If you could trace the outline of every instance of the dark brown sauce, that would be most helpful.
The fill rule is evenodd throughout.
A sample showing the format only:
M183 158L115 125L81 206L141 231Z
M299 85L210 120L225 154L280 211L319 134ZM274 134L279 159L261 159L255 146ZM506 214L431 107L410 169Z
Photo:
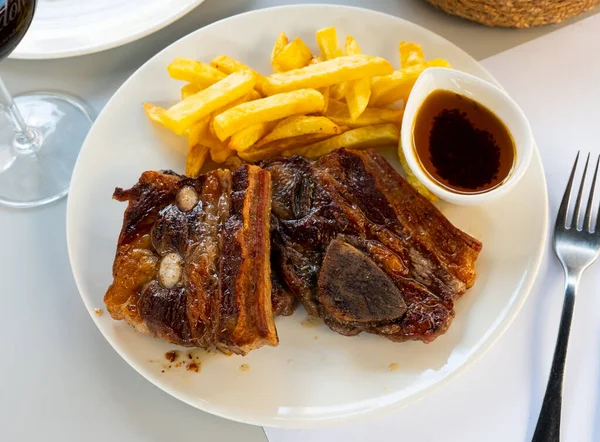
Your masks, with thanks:
M480 193L488 191L500 185L510 176L515 160L515 147L511 134L503 122L488 109L470 98L445 90L438 90L433 92L426 98L418 111L413 132L413 144L423 169L437 182L451 191L458 193Z

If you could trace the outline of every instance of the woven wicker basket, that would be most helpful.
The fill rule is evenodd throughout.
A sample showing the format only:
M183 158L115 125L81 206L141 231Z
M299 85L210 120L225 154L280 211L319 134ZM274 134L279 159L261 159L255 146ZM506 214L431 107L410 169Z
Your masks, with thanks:
M490 26L497 26L523 28L559 22L588 10L599 4L600 0L426 0L430 3L450 14L455 15Z

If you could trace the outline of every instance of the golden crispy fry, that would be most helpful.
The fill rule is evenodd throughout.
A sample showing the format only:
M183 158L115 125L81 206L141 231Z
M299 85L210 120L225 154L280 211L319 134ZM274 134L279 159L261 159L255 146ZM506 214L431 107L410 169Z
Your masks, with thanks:
M321 52L321 56L323 60L330 60L338 57L342 55L342 53L338 45L338 41L336 29L335 27L330 27L328 28L321 29L316 32L316 38Z
M256 78L256 89L261 95L265 95L263 91L265 81L265 77L257 72L253 69L241 62L237 60L225 55L221 55L213 59L210 63L211 66L220 71L224 73L229 75L233 73L247 70L255 74Z
M173 106L163 113L165 124L174 132L178 134L182 134L196 122L209 115L216 110L250 93L254 86L256 81L254 74L248 71L243 71L232 74L220 81L196 94L189 97Z
M209 148L202 145L198 144L191 147L188 152L186 162L185 174L190 177L196 177L200 174L200 170L201 170L208 156Z
M220 151L225 149L229 149L226 143L219 140L208 128L203 136L202 143L207 145L212 151Z
M423 64L415 65L396 71L394 73L374 79L371 83L371 97L369 102L369 106L374 107L384 107L400 100L406 101L416 81L421 73L428 67L450 67L450 65L446 60L440 59L434 59Z
M185 81L196 84L201 88L205 88L225 78L227 76L222 72L205 63L191 59L177 58L168 66L168 73L172 78Z
M230 103L222 107L193 125L190 129L188 136L189 140L189 146L193 146L194 144L202 142L212 148L216 146L221 147L225 145L216 137L212 131L212 125L210 124L215 115L217 115L233 107L248 101L255 95L259 97L258 93L254 89L251 93Z
M329 88L331 88L330 96L334 99L338 100L342 100L346 97L348 89L349 83L351 83L348 81L333 85Z
M393 72L391 64L383 58L364 55L342 56L332 60L309 65L303 68L281 73L276 73L266 78L265 91L268 95L306 88L319 88L336 84L342 82L354 80L364 77L369 77L387 75Z
M216 116L213 121L213 126L215 133L222 142L235 133L255 124L263 122L272 121L294 115L318 112L322 111L324 104L324 98L319 92L313 89L302 89L291 92L279 94L265 98L244 103L234 107Z
M165 126L164 115L165 109L158 106L153 105L149 103L144 103L143 106L146 114L148 118L152 121L161 125Z
M190 128L188 136L188 145L190 148L202 142L204 136L208 130L209 125L211 120L211 115L205 117L199 121L193 124Z
M229 158L235 155L235 151L225 146L218 148L211 148L210 151L211 159L216 163L223 163Z
M348 83L348 87L346 95L346 99L350 114L352 120L356 120L364 111L368 105L371 93L370 79L365 77Z
M316 36L317 42L321 51L323 61L324 60L331 60L343 55L342 50L339 48L337 34L335 27L331 27L322 29L316 32ZM339 82L340 83L331 85L330 92L331 97L338 99L343 99L346 93L347 83Z
M424 63L424 58L422 48L419 44L411 42L405 42L403 41L399 43L400 63L401 68L404 68Z
M262 98L260 94L255 90L253 89L248 96L248 99L244 101L251 101L256 100Z
M202 88L193 83L191 83L184 85L181 89L181 94L182 100L186 99L186 98L199 92L203 89Z
M275 125L275 122L263 122L248 127L232 135L228 143L229 148L238 151L245 151L251 147L263 137L271 131Z
M344 103L334 100L330 100L328 108L325 115L340 126L347 126L353 128L357 127L387 123L393 123L399 126L402 122L403 110L380 108L371 108L367 107L363 113L359 117L354 120L351 117L348 108Z
M236 155L232 155L225 160L223 164L229 169L233 171L237 169L243 165L243 161L237 156Z
M324 108L321 114L324 115L327 110L329 102L330 94L330 88L331 87L327 86L326 87L318 88L317 90L323 95L325 103ZM308 64L310 65L314 64L319 63L322 61L321 57L317 56L313 56L309 62Z
M274 60L274 65L275 72L283 72L304 67L309 63L312 57L311 51L308 47L300 38L297 38L286 45L276 56Z
M345 96L352 121L355 120L361 115L368 105L371 93L371 89L370 78L364 77L357 80L347 83L347 87ZM346 55L353 55L362 54L361 50L356 41L352 36L346 36L345 51Z
M446 60L441 58L436 58L425 62L426 68L433 67L447 68L451 68L451 67L450 63Z
M409 167L405 157L401 146L399 146L398 151L399 159L402 166L406 175L406 179L412 186L415 190L427 199L432 202L436 202L438 199L438 197L428 190L417 178Z
M271 55L271 64L275 72L279 72L277 64L275 60L277 56L281 51L288 43L288 39L285 33L281 32L278 36L273 47Z
M256 144L256 148L262 147L274 141L311 134L319 134L324 136L331 136L341 134L340 128L332 121L329 118L321 116L313 116L295 115L287 118L278 123L270 133L263 138Z
M324 140L311 145L305 146L297 149L287 150L283 152L283 156L299 155L311 158L317 158L343 147L351 149L365 149L399 143L400 131L396 125L387 123L373 126L366 126L353 129L336 136Z
M362 54L362 52L356 40L353 36L347 36L345 41L344 52L345 55L353 55Z
M324 87L322 88L316 89L323 95L324 99L324 106L321 115L325 115L327 111L329 104L331 87Z
M330 138L332 135L316 133L314 134L310 134L302 135L290 138L279 139L269 143L259 148L254 147L245 151L238 152L238 154L243 160L254 163L262 160L281 156L283 151L296 149L322 140L325 138Z
M371 83L371 94L369 106L374 107L383 107L401 99L406 100L416 81L425 68L424 64L416 65L396 71L391 74L373 79Z

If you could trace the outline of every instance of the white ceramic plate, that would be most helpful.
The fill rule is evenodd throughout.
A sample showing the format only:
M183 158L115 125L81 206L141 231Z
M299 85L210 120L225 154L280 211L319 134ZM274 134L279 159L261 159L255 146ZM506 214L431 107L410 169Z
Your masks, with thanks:
M26 35L10 57L17 59L48 59L74 56L92 53L111 48L139 39L166 26L201 4L204 0L65 0L38 0L35 15L31 26Z
M476 284L456 305L456 318L449 331L429 345L416 342L398 344L370 334L351 338L336 334L321 324L311 328L302 323L307 314L301 309L288 318L276 318L281 345L252 352L246 357L201 354L201 373L188 372L185 368L165 370L164 353L174 346L133 331L127 324L94 314L93 308L103 308L103 296L111 280L111 268L125 205L110 199L115 186L132 186L143 171L162 169L184 170L186 142L147 122L140 103L147 101L166 106L178 99L180 84L168 78L165 67L176 57L189 57L207 61L220 54L230 54L266 73L270 72L269 56L274 38L283 30L291 37L301 36L316 52L315 29L335 25L341 38L352 33L366 53L381 55L398 64L397 44L401 39L422 43L426 57L446 57L455 67L494 82L493 78L466 53L430 31L400 19L372 11L338 6L311 5L266 9L233 17L199 30L162 51L138 70L118 91L99 116L84 145L74 173L68 205L67 230L71 264L80 293L94 321L109 342L128 363L155 385L186 403L214 414L247 423L283 427L316 427L375 414L412 402L456 375L491 346L512 321L529 292L539 266L547 229L547 200L543 170L537 149L527 174L509 195L485 206L467 207L440 205L443 212L460 227L483 242L484 248L477 263L478 277ZM394 149L389 149L387 157L399 168ZM240 371L240 364L248 364L250 371ZM388 368L393 362L399 365L394 372Z

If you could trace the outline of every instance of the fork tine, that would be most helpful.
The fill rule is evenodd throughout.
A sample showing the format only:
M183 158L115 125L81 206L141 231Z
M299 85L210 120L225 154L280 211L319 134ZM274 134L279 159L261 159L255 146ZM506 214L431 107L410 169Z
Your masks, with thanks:
M587 170L590 158L590 154L588 153L582 176L575 207L573 212L573 216L571 225L578 229L579 223L581 217L580 210L582 197L585 183Z
M593 177L591 187L590 193L587 205L586 210L583 226L584 228L588 227L587 228L590 233L592 230L592 209L598 171L600 164L600 155L599 155ZM594 229L598 231L598 228Z
M576 169L580 153L578 152L575 160L569 180L559 208L556 224L562 223L562 226L566 227L567 217L571 195L573 182Z

